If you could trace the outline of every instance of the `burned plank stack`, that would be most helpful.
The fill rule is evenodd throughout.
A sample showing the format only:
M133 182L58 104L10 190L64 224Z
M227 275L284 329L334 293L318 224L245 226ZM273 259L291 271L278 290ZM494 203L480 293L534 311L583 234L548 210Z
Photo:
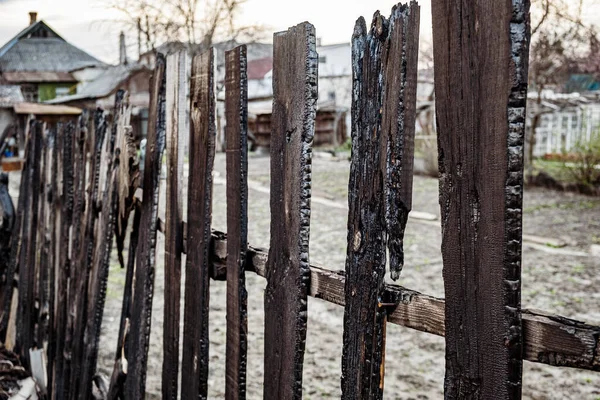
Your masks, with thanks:
M420 7L415 3L395 5L388 19L377 12L369 29L362 18L357 21L352 39L352 150L345 272L309 265L312 153L317 101L318 63L315 28L306 22L274 35L273 106L271 144L271 246L267 252L248 245L248 88L246 47L242 46L226 52L225 93L227 188L227 234L211 231L217 95L216 58L212 49L192 58L188 81L188 54L158 55L152 81L142 197L134 194L142 181L130 124L130 110L125 92L118 93L111 119L103 110L83 114L77 122L47 124L32 121L14 226L2 273L0 333L6 346L17 351L26 366L30 366L29 352L46 347L48 379L40 385L52 399L88 399L93 392L107 399L139 399L145 396L155 271L159 261L165 264L162 395L166 399L208 398L210 278L227 281L225 398L246 399L248 331L246 272L253 272L267 279L265 298L264 399L301 399L309 295L344 306L341 389L343 399L382 399L384 392L386 327L389 322L446 338L446 398L520 399L523 360L600 371L598 356L600 328L557 316L521 310L520 286L523 144L529 34L527 0L462 2L458 0L433 0L436 102L439 136L444 278L447 299L439 299L386 282L386 275L396 281L404 265L403 237L411 206ZM110 385L97 377L98 346L113 238L121 265L126 268L119 333ZM166 220L158 219L163 153L166 157ZM158 231L165 233L165 260L156 260ZM189 175L185 181L185 154L189 133ZM122 255L129 230L127 261ZM183 300L180 284L185 270ZM183 308L183 333L179 327Z

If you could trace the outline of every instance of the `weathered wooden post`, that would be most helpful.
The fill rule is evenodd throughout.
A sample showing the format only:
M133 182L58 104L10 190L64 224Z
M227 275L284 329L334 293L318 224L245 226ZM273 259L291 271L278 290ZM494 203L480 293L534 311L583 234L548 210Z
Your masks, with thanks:
M214 50L210 50L193 58L191 77L191 101L190 152L188 194L187 256L186 269L183 348L182 363L182 385L181 397L206 399L208 390L209 336L208 322L209 302L209 253L211 236L212 196L212 174L214 162L216 126L216 101L214 69Z
M393 310L396 300L386 298L384 283L386 268L386 244L389 249L392 278L398 278L404 262L403 245L404 231L412 202L412 180L415 122L417 65L419 28L419 6L414 1L409 5L396 5L388 20L376 12L369 32L363 17L357 21L352 40L353 91L352 106L352 159L349 187L348 239L346 267L344 328L342 364L342 399L382 399L385 367L385 332L388 310Z
M274 35L273 102L271 145L271 242L267 266L267 286L265 294L265 366L264 399L300 399L302 395L302 376L307 324L307 297L310 274L309 265L309 249L312 143L314 137L317 95L318 59L314 26L308 23L303 23Z
M442 215L442 247L446 303L446 364L445 397L449 399L515 399L521 397L522 351L523 343L520 300L523 173L523 145L527 88L529 37L529 0L493 1L432 0L436 105L440 167L440 203Z
M248 150L247 137L248 108L247 65L246 45L226 52L226 67L225 90L226 94L225 109L226 125L225 129L227 158L227 277L227 333L226 356L226 400L246 399L247 331L247 293L245 285L245 272L247 245L248 217L248 189L247 185L248 165L247 154Z
M143 184L143 198L141 208L139 240L137 250L133 294L131 309L130 331L136 334L128 336L129 355L127 376L125 384L125 396L129 399L144 399L147 362L151 325L152 305L154 286L154 280L159 197L159 180L166 137L165 104L166 87L165 82L165 60L163 54L157 53L156 66L151 80L150 94L149 120Z
M177 400L178 390L180 314L181 286L181 256L183 249L183 184L184 142L186 125L187 75L187 52L180 52L167 57L166 82L166 127L167 179L165 246L165 299L163 327L163 355L162 388L163 399Z

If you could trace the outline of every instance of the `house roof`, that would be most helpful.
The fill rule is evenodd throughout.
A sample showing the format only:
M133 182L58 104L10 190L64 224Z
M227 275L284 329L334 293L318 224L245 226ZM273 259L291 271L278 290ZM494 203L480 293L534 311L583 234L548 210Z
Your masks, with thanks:
M52 105L36 103L30 103L22 102L14 105L15 113L20 114L48 115L79 115L83 112L79 108L61 105Z
M267 58L255 59L257 60L248 61L247 69L248 79L251 80L259 79L263 79L267 73L273 69L273 61L272 57L265 57Z
M87 66L100 65L104 64L93 56L67 42L43 21L39 21L26 28L0 48L0 69L3 73L10 72L62 72L67 73L72 70ZM58 76L53 76L55 82ZM28 75L22 78L30 78Z
M77 94L65 96L47 101L48 104L54 104L65 103L77 100L100 98L106 97L111 94L116 90L128 79L133 75L143 71L150 72L147 66L140 64L116 65L108 68L94 79L85 84L79 89Z
M71 73L67 72L38 71L15 71L13 72L6 72L2 73L2 79L8 83L31 82L29 83L46 82L78 82Z
M0 85L0 108L6 108L14 106L16 104L25 101L21 91L20 86L16 85Z

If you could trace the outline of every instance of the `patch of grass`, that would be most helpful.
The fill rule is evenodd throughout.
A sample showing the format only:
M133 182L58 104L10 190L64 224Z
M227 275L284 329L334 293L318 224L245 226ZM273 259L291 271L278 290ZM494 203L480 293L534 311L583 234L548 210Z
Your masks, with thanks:
M580 274L584 272L585 270L585 265L581 264L577 264L572 267L572 272L576 274Z

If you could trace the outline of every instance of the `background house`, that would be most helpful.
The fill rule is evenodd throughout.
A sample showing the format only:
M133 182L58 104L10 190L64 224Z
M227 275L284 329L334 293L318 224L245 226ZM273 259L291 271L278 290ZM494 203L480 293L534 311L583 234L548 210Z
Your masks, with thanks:
M103 63L89 54L69 43L43 21L37 21L37 13L33 12L29 14L31 24L0 48L0 82L4 84L19 85L26 101L33 102L41 102L72 93L75 93L78 81L73 71L87 67L102 67Z

